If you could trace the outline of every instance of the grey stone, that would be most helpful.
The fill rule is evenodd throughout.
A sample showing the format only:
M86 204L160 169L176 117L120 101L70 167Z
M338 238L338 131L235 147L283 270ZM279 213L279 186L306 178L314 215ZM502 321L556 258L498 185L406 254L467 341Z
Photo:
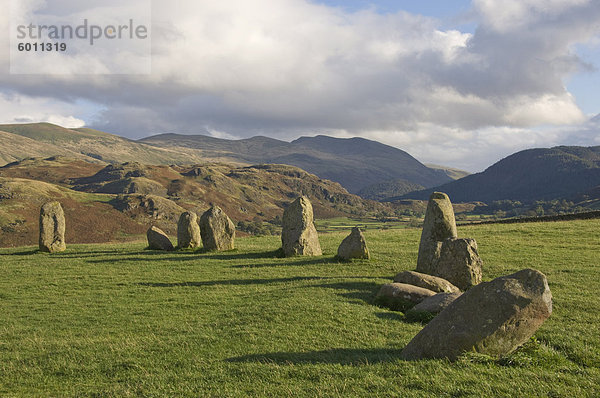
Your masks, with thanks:
M147 230L147 235L148 245L148 249L169 251L175 250L170 240L165 232L158 228L153 226Z
M200 247L202 241L201 238L200 228L198 224L197 216L195 212L183 212L180 217L177 226L177 240L179 248L195 248Z
M200 224L201 236L204 248L211 251L222 251L233 250L235 247L235 225L220 207L216 206L213 206L202 215L200 219Z
M426 298L435 295L436 293L430 290L412 285L397 283L389 283L382 286L375 298L375 304L399 311L404 311L423 301Z
M366 240L362 232L359 227L354 227L349 235L343 240L338 248L337 256L342 259L346 260L353 259L370 259L370 254L366 242Z
M478 253L478 247L476 241L468 238L452 238L444 241L441 246L440 255L435 264L432 274L447 280L462 290L465 290L480 283L482 279L482 261Z
M433 275L433 269L435 262L439 255L441 247L441 242L449 238L457 238L457 230L453 208L449 198L445 193L438 192L434 192L430 197L427 208L419 247L416 271Z
M394 276L394 282L408 284L428 289L438 293L444 292L451 293L460 291L460 289L445 279L438 277L413 271L404 271Z
M59 252L66 250L65 234L66 228L65 218L63 209L60 203L56 201L46 203L41 207L39 221L39 247L40 251L52 253Z
M490 282L482 283L470 289L441 312L414 337L401 353L401 359L414 360L425 358L447 358L454 361L464 352L476 352L496 357L507 355L527 341L552 313L552 296L545 275L534 269L526 269L513 274L497 278Z
M306 256L317 256L322 254L317 232L314 223L313 209L310 201L305 195L297 199L293 202L285 209L282 220L282 248L285 256L305 255Z
M438 293L425 299L413 307L411 311L420 312L428 312L434 314L439 313L446 308L459 297L463 294L459 292L448 293L444 292L445 293Z

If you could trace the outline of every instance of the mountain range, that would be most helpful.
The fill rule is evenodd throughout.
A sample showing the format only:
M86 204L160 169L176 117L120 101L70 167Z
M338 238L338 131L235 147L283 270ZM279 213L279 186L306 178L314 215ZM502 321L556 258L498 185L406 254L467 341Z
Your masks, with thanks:
M397 190L387 191L393 197L415 189L432 187L451 181L454 170L443 168L431 168L424 165L405 151L373 141L360 138L343 139L325 136L301 137L292 143L260 136L239 140L229 140L200 135L161 134L135 141L89 128L69 129L47 123L38 124L0 125L0 160L6 163L28 157L44 157L60 155L92 162L120 163L125 162L137 162L143 164L195 164L217 162L243 166L262 164L285 164L299 167L322 178L340 183L351 193L357 193L374 185L393 181Z
M488 202L502 200L511 200L525 202L531 202L539 200L572 199L583 196L590 192L596 192L595 188L600 187L600 146L590 147L566 146L559 146L551 148L540 148L521 151L507 157L491 166L481 173L473 174L452 182L430 189L411 192L400 197L388 199L392 201L399 199L417 199L426 200L433 191L441 191L447 193L453 201L461 202L472 201Z
M399 199L426 200L433 190L447 192L454 202L489 202L501 200L532 202L539 200L595 198L600 186L600 147L561 146L552 148L540 148L524 150L509 156L481 172L473 175L443 166L426 166L404 151L377 142L359 138L340 139L326 136L302 137L290 142L260 136L239 140L229 140L200 135L160 134L135 141L93 129L69 129L46 123L34 124L0 125L0 164L31 157L44 157L60 155L98 165L117 164L132 162L143 165L204 165L212 163L228 164L233 167L267 164L284 164L298 167L322 179L340 183L347 191L368 199L383 201L395 201ZM598 121L599 115L591 121Z

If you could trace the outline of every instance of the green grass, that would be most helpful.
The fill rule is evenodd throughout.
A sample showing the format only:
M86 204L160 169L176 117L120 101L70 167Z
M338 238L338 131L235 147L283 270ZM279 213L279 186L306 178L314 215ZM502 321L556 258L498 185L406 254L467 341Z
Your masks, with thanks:
M332 257L345 232L321 235L324 257L277 259L278 237L255 237L238 239L238 250L226 253L156 252L143 250L145 244L113 245L73 245L63 254L47 255L35 252L34 248L0 249L0 396L162 397L167 396L258 396L472 397L493 396L596 397L600 395L600 313L598 309L600 220L459 227L459 234L478 240L486 280L531 266L547 274L554 299L554 313L522 350L501 360L473 354L463 356L456 364L441 360L406 362L398 359L400 351L421 328L422 324L371 304L376 291L398 271L414 269L420 230L365 231L373 260L338 263Z
M406 217L401 220L403 221L390 221L386 222L370 219L359 218L355 219L346 217L335 217L337 218L321 219L315 220L315 225L318 231L324 233L344 231L349 232L354 227L358 226L364 231L370 229L374 230L383 229L403 229L408 227L413 218Z

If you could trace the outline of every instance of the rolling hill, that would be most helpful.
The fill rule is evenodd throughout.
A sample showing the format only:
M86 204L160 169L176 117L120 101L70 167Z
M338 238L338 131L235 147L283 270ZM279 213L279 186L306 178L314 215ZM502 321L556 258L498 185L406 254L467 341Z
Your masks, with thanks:
M187 210L195 211L200 214L213 204L220 205L235 222L240 221L277 224L286 205L299 195L304 194L311 198L316 218L357 217L394 214L391 206L349 194L340 184L322 179L296 167L284 165L264 165L240 167L216 163L197 165L145 165L134 162L107 165L95 164L79 159L58 156L44 159L28 159L0 167L0 246L35 244L40 206L47 200L54 199L63 202L69 227L68 242L75 243L108 242L142 234L151 225L156 225L172 234L176 232L176 224L181 213Z
M201 135L189 135L165 134L142 139L141 142L163 148L179 149L183 147L199 149L205 157L212 158L218 157L236 162L257 164L262 163L285 164L299 167L322 178L338 182L352 193L357 193L362 189L373 184L401 179L413 184L430 187L453 180L443 171L430 169L402 150L373 141L360 138L343 139L319 135L315 137L302 137L290 143L264 137L256 137L235 141L218 139Z
M489 202L497 200L517 200L523 202L532 202L537 200L570 199L589 191L600 184L600 146L590 147L561 146L552 148L540 148L521 151L505 158L490 167L483 172L467 176L459 180L433 188L409 193L400 198L425 199L435 190L446 192L453 201L462 202L478 201Z
M446 170L429 168L402 150L376 142L360 138L343 139L324 136L302 137L290 143L271 138L259 136L240 140L227 140L201 135L164 134L133 141L111 134L87 128L69 129L47 123L0 125L0 161L7 163L33 157L45 157L57 155L99 163L112 163L135 162L143 164L157 164L226 163L238 166L247 166L255 164L286 164L299 167L322 178L341 183L350 193L356 193L374 184L403 180L408 183L407 187L432 187L452 180ZM386 197L384 193L375 194L379 197Z
M7 163L29 157L42 157L56 155L62 155L94 162L102 161L108 163L116 163L134 161L142 163L163 164L203 162L203 159L196 153L182 148L174 150L147 145L111 134L87 128L77 129L69 129L48 123L0 125L0 142L4 144L0 148L0 158Z

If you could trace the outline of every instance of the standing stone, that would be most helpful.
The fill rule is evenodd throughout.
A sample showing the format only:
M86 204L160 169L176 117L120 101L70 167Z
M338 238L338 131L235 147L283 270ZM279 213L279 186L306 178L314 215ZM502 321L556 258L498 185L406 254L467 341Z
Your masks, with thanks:
M362 232L359 227L354 227L351 232L349 236L344 239L339 246L337 256L342 259L347 260L355 258L356 259L370 259L370 254L366 242L366 240Z
M412 271L404 271L394 276L394 282L408 284L428 289L438 293L446 292L449 293L460 292L459 288L454 285L447 280L442 278Z
M177 239L179 248L196 248L200 246L201 242L201 235L200 228L198 224L197 216L195 212L185 212L180 215L177 227Z
M473 287L453 302L417 334L401 353L401 359L414 360L425 358L447 358L454 361L464 352L476 352L496 357L507 355L526 342L552 313L552 296L545 275L534 269L526 269L513 274L497 278L490 282L483 283Z
M154 226L153 226L147 230L148 249L169 251L175 250L170 240L165 232L158 228Z
M437 276L447 280L459 288L465 290L480 283L482 279L482 261L478 254L478 248L475 240L466 238L454 238L445 240L442 244L439 258L432 273Z
M313 209L310 201L305 195L297 199L293 202L285 209L282 220L282 247L285 256L303 255L308 256L317 256L323 254L319 243L316 229L314 225Z
M425 217L419 248L417 264L417 271L422 273L434 275L433 270L434 265L441 251L441 245L444 240L457 237L457 230L453 208L449 198L445 193L438 192L434 192L430 197Z
M224 251L234 249L235 231L235 226L231 220L219 206L213 206L200 217L200 224L201 238L205 249L212 251Z
M64 212L60 203L56 201L52 201L44 204L41 208L39 222L39 251L51 253L66 251L65 233L66 227Z

